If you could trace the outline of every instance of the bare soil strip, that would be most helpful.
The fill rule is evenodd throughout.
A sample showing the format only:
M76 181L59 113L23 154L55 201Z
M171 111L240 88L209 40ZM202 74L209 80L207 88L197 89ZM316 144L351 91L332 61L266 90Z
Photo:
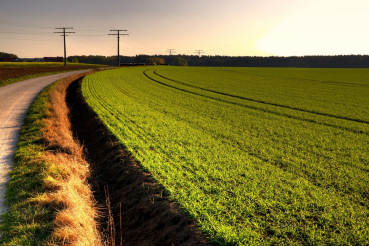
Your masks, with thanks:
M84 101L80 89L81 79L72 83L67 90L67 103L70 109L70 116L73 130L76 137L85 146L85 150L92 169L92 183L95 198L101 206L106 207L106 194L105 189L107 188L110 200L110 212L114 220L115 230L106 230L104 234L115 235L116 245L121 242L125 245L213 245L197 229L195 222L184 214L174 202L170 200L161 186L155 183L149 173L143 171L139 164L109 132L95 114ZM105 209L101 221L103 228L107 228L109 210Z
M72 66L74 65L69 65L67 66L43 67L16 67L12 68L6 67L0 67L0 81L12 78L22 77L22 76L39 74L51 72L62 71L72 70L91 69L98 67L96 65L95 67L86 65L86 66L82 65Z

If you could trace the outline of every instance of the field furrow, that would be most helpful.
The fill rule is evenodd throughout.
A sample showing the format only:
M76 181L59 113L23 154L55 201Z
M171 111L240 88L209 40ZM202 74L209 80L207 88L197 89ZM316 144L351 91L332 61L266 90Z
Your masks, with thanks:
M369 121L359 119L355 119L337 115L333 115L320 112L313 111L304 109L302 108L298 108L280 104L272 103L265 101L257 100L252 98L248 98L231 94L224 93L217 91L204 88L187 84L182 82L167 78L159 74L155 71L154 72L154 73L162 78L187 86L188 86L199 89L227 96L241 99L254 102L275 106L283 108L291 109L304 112L331 117L350 121L354 121L356 122L369 124ZM150 77L144 72L146 76L152 79L151 77Z
M201 230L215 242L225 245L311 244L324 245L369 244L369 155L367 151L369 144L369 128L366 122L347 120L329 116L329 114L352 118L349 106L344 113L342 104L338 112L328 109L339 101L325 102L338 91L348 97L356 93L358 97L348 99L351 105L356 105L356 111L367 112L367 104L358 107L366 92L356 92L357 88L345 86L345 91L340 89L345 81L335 76L336 70L312 71L312 75L302 74L301 70L278 69L231 68L227 71L213 68L139 67L100 72L86 77L82 85L82 92L88 104L95 110L99 117L120 142L158 182L163 185L173 199L188 214L196 220ZM315 89L315 95L297 100L296 93L300 95L318 84L323 84L322 90ZM283 107L228 96L232 94L289 106ZM322 81L327 79L325 73L330 73L337 83L328 84L339 88L327 89ZM366 84L359 78L368 72L363 69L361 75L351 75L349 83ZM326 109L326 116L294 109L299 108L311 110ZM270 94L259 94L263 91L275 91L275 98ZM275 81L270 77L287 78L283 81ZM318 104L313 98L321 96ZM364 121L360 113L357 118Z
M233 101L230 100L225 97L218 97L216 96L194 91L184 88L177 87L173 85L168 84L155 78L151 77L144 70L144 75L151 80L160 84L166 86L179 90L183 92L189 93L203 97L216 100L223 102L245 107L256 110L260 110L266 113L273 114L303 121L310 122L322 125L353 132L354 133L363 133L369 135L369 122L361 120L353 119L321 113L280 105L250 99L209 90L194 86L188 86L209 92L212 92L224 96L228 96L236 98L241 100ZM255 104L245 104L242 100L246 100L251 102L255 102ZM268 105L273 107L263 107L259 105L259 103ZM337 118L333 122L338 124L332 124L332 119L330 117ZM154 74L156 74L160 77L165 79L165 77L158 75L154 70ZM178 82L171 79L167 79L171 81ZM185 83L179 82L180 84L186 85ZM356 125L356 122L361 123ZM337 119L341 121L337 122Z

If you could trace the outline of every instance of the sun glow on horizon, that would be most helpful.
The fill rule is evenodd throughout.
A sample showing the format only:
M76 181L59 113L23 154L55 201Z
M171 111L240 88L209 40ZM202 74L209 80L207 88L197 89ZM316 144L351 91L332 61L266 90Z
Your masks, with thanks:
M256 48L260 50L281 56L327 55L369 54L369 32L366 26L369 22L369 16L368 12L369 6L369 1L357 0L353 0L348 3L347 1L338 1L326 0L313 3L310 7L298 13L293 14L280 23L270 32L256 43Z

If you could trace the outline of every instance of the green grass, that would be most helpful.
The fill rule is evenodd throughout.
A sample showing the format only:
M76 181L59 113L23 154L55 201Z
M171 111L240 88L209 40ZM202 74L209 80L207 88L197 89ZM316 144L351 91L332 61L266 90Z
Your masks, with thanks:
M212 68L142 67L107 71L87 76L82 83L83 95L109 129L153 177L167 189L171 196L189 216L195 218L201 230L215 242L225 245L271 245L275 244L298 245L369 245L369 117L369 69L227 68Z
M10 210L2 216L3 221L0 227L0 231L4 233L0 241L0 245L45 245L51 234L53 227L53 221L55 214L55 210L50 207L32 201L32 199L43 193L47 192L43 186L43 180L45 177L45 163L37 158L44 153L45 147L43 143L41 130L43 126L42 120L48 115L47 107L48 99L48 94L54 84L45 89L36 99L31 106L22 126L20 134L20 139L14 157L14 169L10 173L11 180L7 183L6 204L9 206Z

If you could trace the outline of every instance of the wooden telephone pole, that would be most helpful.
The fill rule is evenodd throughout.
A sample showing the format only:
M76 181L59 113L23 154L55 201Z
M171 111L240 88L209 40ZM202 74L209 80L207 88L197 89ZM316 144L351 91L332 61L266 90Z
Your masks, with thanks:
M112 31L117 31L117 34L107 34L110 35L116 35L118 40L118 68L120 65L120 59L119 46L119 42L120 36L126 35L130 35L128 34L120 34L120 31L128 31L126 30L109 30Z
M204 54L203 50L195 50L195 53L197 53L199 57L199 66L201 63L200 56L203 52Z
M62 33L61 37L62 36L64 36L64 66L66 66L66 41L65 37L67 36L66 33L76 33L74 32L67 32L64 30L69 29L73 29L73 27L65 27L61 28L54 28L57 29L63 29L63 32L53 32L56 33Z

